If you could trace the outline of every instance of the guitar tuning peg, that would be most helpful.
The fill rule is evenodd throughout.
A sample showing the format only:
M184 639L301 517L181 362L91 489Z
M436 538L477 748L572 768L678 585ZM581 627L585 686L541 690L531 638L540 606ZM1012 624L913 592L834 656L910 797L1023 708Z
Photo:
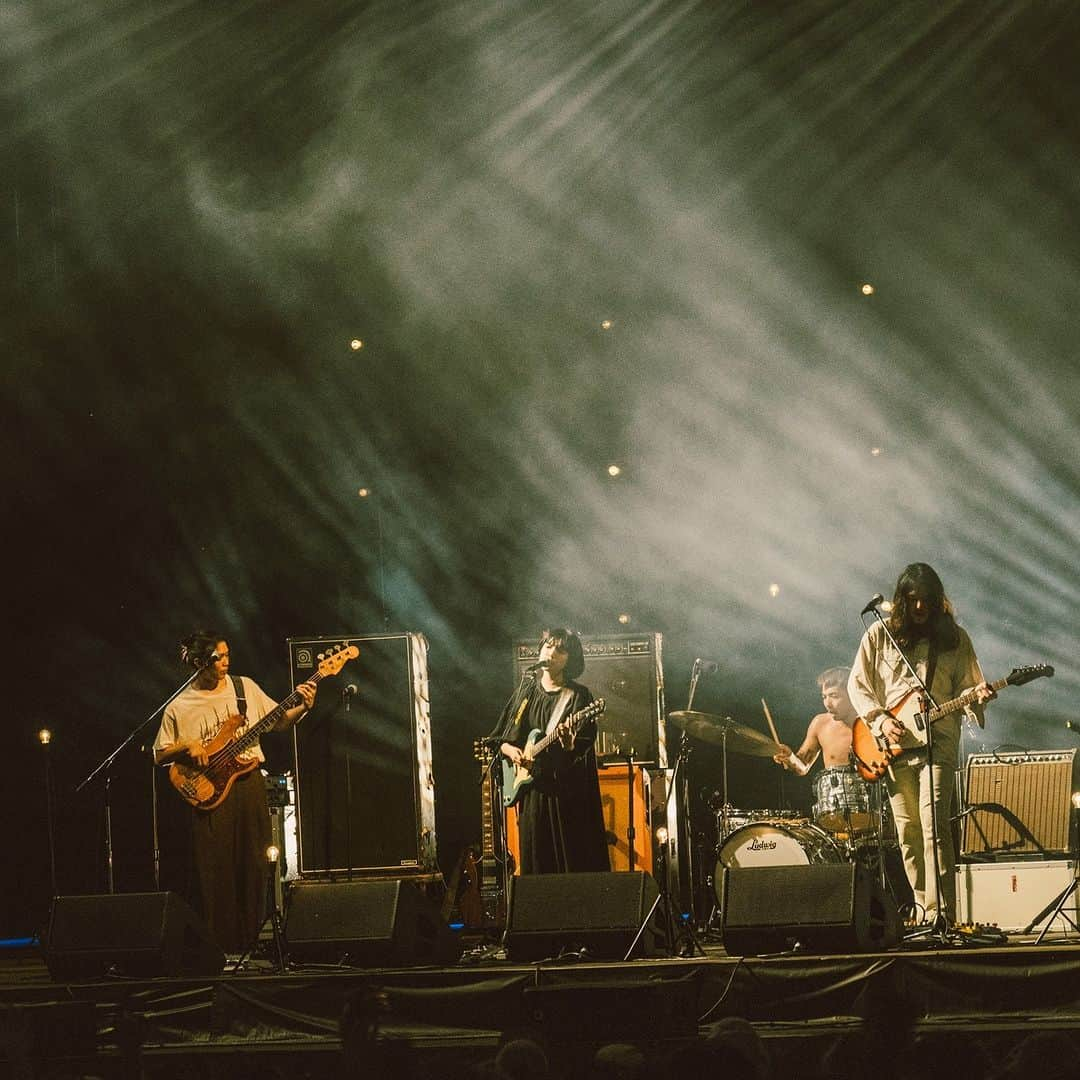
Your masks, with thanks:
M319 653L317 654L317 658L320 662L322 661L326 658L325 653Z

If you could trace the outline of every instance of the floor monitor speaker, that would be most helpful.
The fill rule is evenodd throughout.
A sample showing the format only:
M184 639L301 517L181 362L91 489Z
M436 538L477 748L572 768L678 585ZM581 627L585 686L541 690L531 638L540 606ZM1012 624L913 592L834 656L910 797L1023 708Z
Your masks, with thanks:
M599 959L622 959L651 910L652 917L634 952L634 956L651 955L656 952L661 921L653 910L658 893L656 881L644 871L628 872L592 872L517 876L511 882L506 942L509 959L516 961L533 961L556 955L563 949L584 949Z
M424 893L417 881L380 879L337 882L299 882L290 889L286 912L285 937L290 960L343 963L359 966L400 966L449 964L460 958L462 943L443 918L438 904Z
M856 863L776 866L724 870L723 939L727 954L737 956L786 951L798 945L805 952L829 953L879 950L893 947L899 939L900 926L895 904L874 875Z
M59 896L53 901L45 950L47 968L54 979L90 979L108 975L142 977L220 974L226 959L203 921L179 895L169 892L116 894Z

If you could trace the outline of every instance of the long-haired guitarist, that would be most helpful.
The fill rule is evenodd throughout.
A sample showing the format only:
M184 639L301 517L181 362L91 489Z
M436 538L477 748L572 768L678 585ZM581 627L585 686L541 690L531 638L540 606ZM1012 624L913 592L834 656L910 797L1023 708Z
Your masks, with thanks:
M191 899L225 953L242 953L252 945L263 919L268 868L265 851L270 842L270 822L265 783L258 766L265 758L257 741L236 757L254 767L236 776L224 798L211 809L190 808L193 875ZM233 725L233 738L276 708L276 704L251 678L230 676L229 645L219 632L200 630L181 643L181 659L199 672L191 683L167 705L154 745L155 763L162 765L178 762L198 767L207 766L211 752ZM296 687L303 704L284 711L279 729L293 725L314 703L316 688L312 682Z
M848 689L855 711L878 740L896 754L884 776L908 879L913 890L918 915L930 922L955 919L955 856L951 821L962 716L959 710L931 726L933 768L928 766L927 732L912 714L918 710L918 688L878 621L865 632L852 666ZM939 575L926 563L909 564L897 580L887 626L938 704L967 694L971 700L964 712L983 727L983 705L997 695L985 680L968 634L958 625ZM941 899L935 879L934 838L931 798L936 812L938 863L941 881Z
M520 870L525 874L610 870L594 746L597 724L592 716L575 725L567 722L593 704L592 693L577 680L585 666L583 647L577 634L564 628L545 630L540 639L538 668L524 677L504 709L491 738L499 740L500 754L519 772L517 806L520 841ZM539 744L540 739L558 730L560 734L534 758L530 758L531 747Z

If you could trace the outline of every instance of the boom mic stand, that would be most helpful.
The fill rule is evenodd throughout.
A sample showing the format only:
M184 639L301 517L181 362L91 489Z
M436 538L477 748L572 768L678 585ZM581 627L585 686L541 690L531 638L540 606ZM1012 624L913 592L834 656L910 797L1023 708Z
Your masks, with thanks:
M111 894L115 892L110 794L111 776L110 770L114 762L120 755L166 707L169 703L192 683L207 665L202 665L144 719L135 726L129 733L74 789L77 794L89 785L101 773L105 772L104 795L105 854L106 881L107 892Z

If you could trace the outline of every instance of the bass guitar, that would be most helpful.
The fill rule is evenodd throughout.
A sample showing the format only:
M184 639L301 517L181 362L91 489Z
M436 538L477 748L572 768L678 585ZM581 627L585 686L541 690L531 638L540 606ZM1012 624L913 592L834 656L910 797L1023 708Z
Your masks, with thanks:
M857 770L865 781L872 783L880 779L899 755L926 746L930 725L975 703L971 690L924 712L920 710L921 696L919 690L913 690L886 713L903 724L905 731L899 742L888 742L880 732L885 716L879 716L869 723L860 717L855 720L852 730L854 756ZM988 684L995 692L1008 685L1019 686L1039 678L1053 676L1053 666L1042 664L1016 668L1006 677Z
M581 726L588 720L603 713L607 705L602 698L565 718L548 734L544 735L536 728L528 734L521 761L517 766L504 757L502 761L503 783L503 805L508 808L517 802L525 788L534 781L531 772L532 762L555 741L568 734L576 735Z
M274 728L287 711L304 703L301 696L296 690L263 717L238 735L238 730L245 724L245 717L229 716L222 727L205 746L209 759L206 766L198 766L177 761L170 764L168 772L169 780L184 800L197 809L208 811L218 806L227 796L236 779L258 767L258 759L239 760L239 755L253 748L260 737ZM356 645L342 645L321 658L316 672L308 681L316 683L329 676L336 675L348 661L360 655Z

